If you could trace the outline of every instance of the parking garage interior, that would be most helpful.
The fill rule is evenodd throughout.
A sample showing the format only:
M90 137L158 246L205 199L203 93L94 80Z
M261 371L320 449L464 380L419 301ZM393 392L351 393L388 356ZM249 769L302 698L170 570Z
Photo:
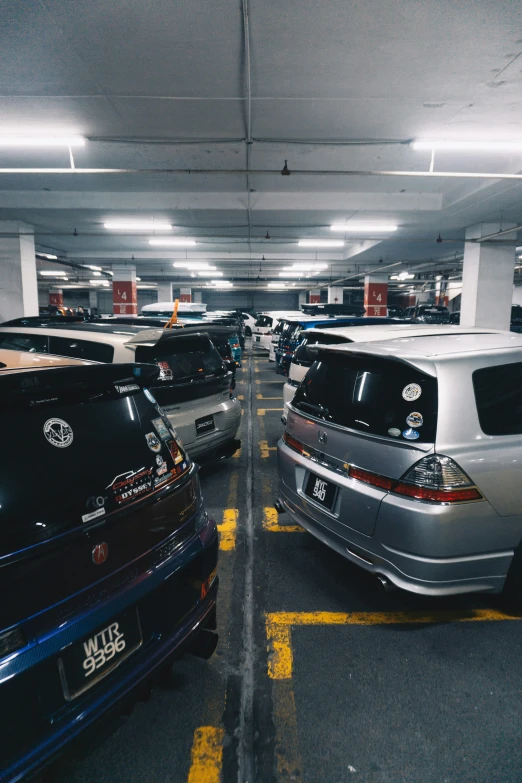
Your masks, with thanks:
M104 663L93 687L70 688L71 645L88 643L128 615L130 598L79 633L56 642L52 660L43 657L52 630L23 615L21 642L8 646L18 627L4 619L0 631L0 691L8 716L17 713L17 660L23 661L36 699L18 728L15 756L0 752L0 780L81 783L510 783L521 781L521 585L520 408L493 392L516 388L522 353L522 44L518 3L377 0L373 3L254 0L79 2L6 0L0 6L0 413L8 427L13 408L11 374L62 379L63 369L34 369L34 353L48 367L53 328L81 342L92 332L143 350L125 359L70 352L84 372L124 394L134 427L148 404L156 406L145 437L160 493L161 470L201 488L208 532L195 537L204 551L217 525L218 566L198 578L198 614L191 620L180 591L157 593L157 612L179 616L187 637L160 660L152 650L166 635L153 632L148 648L138 609L139 640L115 667ZM376 455L361 465L354 454L368 424L349 425L356 445L325 458L344 425L330 421L303 381L290 414L283 397L289 368L280 373L254 325L262 314L307 328L309 318L352 318L354 333L370 315L381 331L351 346L310 354L311 384L321 362L372 356L368 373L397 356L393 378L414 366L394 409L412 402L404 425L385 414L387 432L368 434ZM414 462L437 452L439 441L422 439L432 419L462 487L478 493L451 518L452 499L420 495L423 516L404 544L403 558L449 569L439 582L410 578L405 565L383 568L359 532L340 541L302 512L325 500L299 488L293 496L282 478L282 461L292 459L292 476L308 475L308 464L329 481L365 483L365 505L395 497L390 526L400 515L398 493L414 481L405 469L378 469L384 448L417 449ZM189 371L219 375L219 392L234 409L233 449L200 448L192 461L166 404L152 386L182 373L165 359L164 344L209 339L190 352L218 357ZM63 408L24 434L24 448L15 448L30 496L31 444L46 437L52 454L75 448L81 479L95 474L97 457L73 440L68 421L70 400L50 383L40 400L43 410L58 398ZM136 527L108 539L111 520L94 495L77 534L89 538L88 567L128 549ZM46 515L75 484L50 461L46 467ZM101 453L126 451L109 417L91 428ZM434 504L447 523L430 552L415 549ZM216 354L220 335L235 335L238 315L244 313L241 359ZM123 591L123 576L91 593L81 612L101 611L109 592ZM127 669L136 686L102 707L105 696ZM194 414L196 440L219 424L204 408ZM143 307L158 304L174 317L140 325ZM74 582L66 551L42 577L45 586L56 569ZM447 575L458 559L476 564L461 582ZM52 632L70 633L75 616L72 608L56 620ZM182 405L199 410L202 394L183 389ZM449 525L461 532L455 552L444 549ZM439 414L423 411L437 379ZM137 495L153 486L138 482L138 461L128 491ZM423 328L443 347L422 353ZM444 375L460 361L468 361L468 375ZM4 443L5 476L12 470L12 444ZM56 678L63 703L45 701ZM354 506L343 506L340 521L350 529ZM313 447L298 434L319 424ZM30 554L4 550L9 567ZM498 512L487 530L483 508L491 503ZM396 325L413 330L386 346ZM470 405L478 425L466 441ZM4 600L16 605L20 581ZM487 421L505 405L503 423ZM503 560L493 575L485 569L495 558ZM398 547L383 535L391 560ZM32 327L41 336L36 349L29 339ZM207 610L217 593L217 619ZM25 401L35 384L23 380ZM133 656L140 660L140 673L131 673ZM7 353L23 357L7 367ZM173 566L171 587L183 567ZM167 557L178 556L174 538Z

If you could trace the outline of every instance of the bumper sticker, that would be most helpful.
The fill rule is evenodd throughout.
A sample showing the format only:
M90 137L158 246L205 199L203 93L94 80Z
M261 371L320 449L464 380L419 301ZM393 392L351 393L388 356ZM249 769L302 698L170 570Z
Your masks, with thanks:
M152 452L157 453L161 451L161 443L155 433L151 432L145 435L147 445Z
M421 413L417 412L411 412L406 418L406 422L410 428L420 428L423 424L423 417Z
M409 440L415 440L419 438L419 433L417 430L410 428L411 429L404 430L402 433L403 437Z
M169 430L162 418L157 418L152 420L152 423L157 433L162 440L166 440L171 437Z
M422 390L419 384L415 383L411 383L403 388L402 395L403 399L409 402L413 402L417 400L422 395Z

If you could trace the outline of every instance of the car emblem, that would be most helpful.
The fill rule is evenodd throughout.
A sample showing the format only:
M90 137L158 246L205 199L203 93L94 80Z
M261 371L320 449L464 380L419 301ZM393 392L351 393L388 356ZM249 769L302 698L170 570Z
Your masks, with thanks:
M48 442L52 445L59 448L65 448L71 445L73 441L73 431L69 424L60 418L51 418L46 421L43 428L44 435Z
M92 551L92 560L94 564L99 565L103 564L107 560L108 556L108 545L106 542L102 542L94 547Z
M325 432L319 431L318 434L318 439L320 443L326 444L327 442L327 435Z

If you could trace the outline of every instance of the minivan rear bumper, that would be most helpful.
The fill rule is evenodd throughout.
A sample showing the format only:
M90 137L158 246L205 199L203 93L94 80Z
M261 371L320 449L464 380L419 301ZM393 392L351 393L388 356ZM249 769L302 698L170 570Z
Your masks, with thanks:
M11 656L19 673L7 678L6 685L15 685L19 676L22 689L15 705L3 703L4 710L16 709L23 710L27 693L21 682L30 676L40 691L38 705L45 717L46 730L31 738L19 737L25 746L0 773L1 783L13 783L34 775L53 761L72 743L80 741L101 721L120 712L136 698L136 691L152 681L163 668L191 647L202 630L214 627L218 578L214 578L208 590L176 624L169 622L176 604L165 600L175 578L183 582L185 571L190 579L194 576L204 582L214 573L217 563L217 536L215 522L208 520L205 527L185 541L171 557L145 573L139 573L133 582L50 634L35 647ZM51 688L57 679L57 661L63 648L86 637L94 630L104 626L125 609L136 606L140 613L140 622L149 630L143 640L143 645L84 694L61 706ZM36 721L36 714L27 723L29 732ZM0 695L5 690L0 682Z
M231 399L227 396L220 400L213 398L190 401L171 407L165 406L164 411L172 425L177 432L189 456L193 459L204 456L209 456L216 452L221 450L231 441L235 439L241 420L241 404L235 397ZM195 421L210 415L214 416L215 430L195 438Z
M355 564L376 575L383 575L395 586L419 594L439 596L471 592L501 592L514 554L514 548L489 551L487 546L480 547L481 551L469 551L474 547L480 546L480 538L485 541L487 537L480 534L489 528L489 537L498 524L498 517L488 502L483 502L454 505L435 505L389 495L385 496L380 505L373 534L365 535L341 522L302 495L296 484L296 467L319 472L313 462L302 457L280 441L278 445L279 501L294 521L324 543ZM330 477L335 483L335 474Z

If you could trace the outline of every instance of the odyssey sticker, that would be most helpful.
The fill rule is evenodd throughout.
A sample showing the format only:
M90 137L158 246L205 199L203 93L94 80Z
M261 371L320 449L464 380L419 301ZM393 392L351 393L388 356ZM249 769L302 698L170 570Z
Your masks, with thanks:
M157 418L152 420L152 423L156 431L162 440L166 440L171 437L169 430L162 418Z
M406 418L406 423L412 428L420 428L423 424L423 417L421 413L417 412L411 412Z
M402 396L406 401L411 402L416 401L422 395L422 390L420 386L416 383L412 383L403 388Z
M133 391L139 390L140 388L137 384L133 384L119 385L115 384L115 387L117 391L121 394L122 394Z
M113 490L115 502L120 505L135 498L148 491L152 488L152 468L143 468L135 472L128 472L120 475L115 478L108 488Z
M145 435L146 442L150 450L156 453L161 452L161 443L155 433L151 432Z
M401 433L400 429L396 428L391 428L388 430L388 434L393 437L398 437L402 434Z
M51 418L46 421L43 428L44 436L50 444L58 448L65 448L71 445L73 441L73 431L69 424L60 418Z
M409 428L411 429L404 430L402 433L403 437L409 440L415 440L419 438L419 433L417 430L413 429Z
M99 508L95 511L82 516L82 522L85 523L102 516L105 514L105 508L104 507L100 508Z

